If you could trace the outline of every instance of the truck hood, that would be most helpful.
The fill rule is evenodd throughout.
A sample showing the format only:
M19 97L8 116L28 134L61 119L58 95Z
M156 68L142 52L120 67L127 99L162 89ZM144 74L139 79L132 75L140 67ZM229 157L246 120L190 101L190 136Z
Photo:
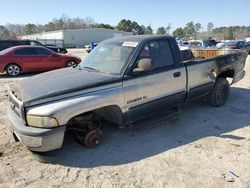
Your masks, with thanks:
M10 89L14 90L16 94L21 101L25 103L25 102L44 99L54 97L65 94L91 88L100 86L119 81L122 78L119 76L113 75L96 72L92 71L88 71L83 69L81 70L77 68L65 68L37 75L19 82L19 85L15 88Z

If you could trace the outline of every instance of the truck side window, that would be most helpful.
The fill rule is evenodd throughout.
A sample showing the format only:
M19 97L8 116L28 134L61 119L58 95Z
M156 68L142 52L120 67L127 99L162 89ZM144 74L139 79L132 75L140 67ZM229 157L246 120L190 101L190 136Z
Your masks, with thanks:
M153 67L154 71L156 69L167 67L174 65L174 59L172 53L171 48L168 41L166 40L159 40L155 41L151 41L145 44L139 55L137 63L140 59L144 58L148 58L152 60Z

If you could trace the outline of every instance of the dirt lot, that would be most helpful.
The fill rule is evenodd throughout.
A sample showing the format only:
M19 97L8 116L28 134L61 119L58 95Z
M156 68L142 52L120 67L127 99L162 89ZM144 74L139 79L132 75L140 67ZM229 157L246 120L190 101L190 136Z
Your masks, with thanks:
M203 101L187 104L183 109L182 113L174 118L157 121L149 126L141 127L134 129L119 130L112 128L107 129L104 143L97 149L87 149L75 143L71 136L66 139L64 147L58 155L60 159L54 164L42 164L33 159L31 153L22 147L20 143L15 143L9 130L4 103L4 83L14 83L31 75L26 76L16 79L11 79L0 74L0 187L123 187L244 187L250 187L250 97L250 57L246 65L247 74L243 80L231 87L230 97L226 105L220 108L214 108L209 106Z

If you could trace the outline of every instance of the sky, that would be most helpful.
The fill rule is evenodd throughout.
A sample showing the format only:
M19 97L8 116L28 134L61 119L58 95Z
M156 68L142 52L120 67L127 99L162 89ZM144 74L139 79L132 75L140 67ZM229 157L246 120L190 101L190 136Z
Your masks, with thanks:
M60 0L43 0L39 1L31 0L0 0L0 25L4 25L8 23L15 24L25 24L29 23L40 24L45 24L54 19L55 18L59 18L63 15L73 18L79 17L84 18L89 17L93 18L96 23L107 23L115 26L122 19L129 19L135 21L141 25L151 25L154 30L161 26L166 27L170 22L172 27L172 28L183 27L190 21L201 23L204 30L206 30L207 22L212 22L215 27L226 26L233 26L237 25L242 26L250 26L250 0L178 0L151 0L147 1L137 0Z

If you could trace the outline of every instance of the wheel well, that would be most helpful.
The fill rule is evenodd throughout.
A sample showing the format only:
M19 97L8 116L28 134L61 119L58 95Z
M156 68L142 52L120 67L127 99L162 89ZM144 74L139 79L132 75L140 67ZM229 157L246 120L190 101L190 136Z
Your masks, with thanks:
M88 117L90 114L97 115L97 116L102 118L109 122L116 124L120 127L123 127L125 125L124 122L123 114L120 108L121 107L115 106L117 105L113 105L111 106L107 106L97 109L80 114L76 115L78 116L72 117L69 121L69 122L75 118L76 117Z
M8 63L4 68L5 72L7 68L7 67L12 64L14 65L18 65L16 66L20 67L21 72L22 71L22 67L16 63Z
M225 71L219 74L217 77L221 78L225 78L229 77L230 78L234 78L235 73L234 70L228 70L226 71Z

